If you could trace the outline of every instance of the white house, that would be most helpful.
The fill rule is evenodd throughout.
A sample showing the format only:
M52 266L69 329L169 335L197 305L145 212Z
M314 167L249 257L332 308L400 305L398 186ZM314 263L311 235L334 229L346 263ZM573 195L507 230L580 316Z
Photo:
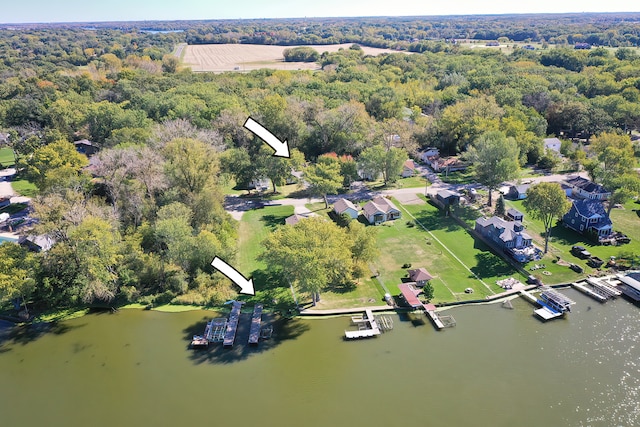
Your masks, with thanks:
M421 151L418 155L420 160L424 163L428 163L430 157L438 157L440 153L439 154L439 149L434 147L428 147Z
M580 198L596 200L606 200L611 196L611 192L602 186L580 176L576 176L567 179L566 182L572 189L572 196Z
M370 224L377 225L386 221L394 220L400 218L401 213L395 205L389 200L383 197L378 196L366 203L363 208L363 214Z
M560 153L561 145L561 141L557 138L547 138L543 140L545 150L551 150L557 153Z
M338 200L334 204L333 209L337 215L341 215L345 213L351 217L352 219L356 219L359 215L359 211L357 207L350 201L346 199L342 198Z

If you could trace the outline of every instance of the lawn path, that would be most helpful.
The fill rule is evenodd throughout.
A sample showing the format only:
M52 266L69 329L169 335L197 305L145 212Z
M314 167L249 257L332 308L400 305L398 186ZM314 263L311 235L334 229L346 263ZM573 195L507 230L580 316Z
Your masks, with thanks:
M495 292L478 276L465 264L445 245L429 230L418 220L400 203L400 207L405 211L407 215L411 218L418 224L451 255L455 259L467 270L479 281L484 285L491 294L495 294Z

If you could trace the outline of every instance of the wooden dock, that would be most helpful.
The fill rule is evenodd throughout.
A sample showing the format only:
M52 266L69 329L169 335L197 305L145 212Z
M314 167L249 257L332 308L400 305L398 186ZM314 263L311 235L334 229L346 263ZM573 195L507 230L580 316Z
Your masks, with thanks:
M439 329L443 329L445 326L436 312L437 311L431 310L425 310L426 313L432 321L436 328Z
M526 290L522 289L521 291L520 289L520 295L530 302L534 304L539 305L537 298L532 294Z
M251 345L257 345L260 338L262 317L263 305L261 304L256 304L253 313L252 317L250 330L248 343Z
M243 303L234 300L232 308L226 328L223 341L223 347L229 348L233 347L235 340L240 313L241 308Z
M602 279L591 278L587 278L586 281L588 283L596 289L601 294L609 298L614 298L622 295L622 292L614 286Z

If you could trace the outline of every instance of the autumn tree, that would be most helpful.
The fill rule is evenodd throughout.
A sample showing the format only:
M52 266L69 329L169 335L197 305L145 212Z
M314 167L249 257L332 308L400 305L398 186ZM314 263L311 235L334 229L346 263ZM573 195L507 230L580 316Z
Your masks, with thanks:
M467 158L473 162L473 169L477 181L489 188L489 198L488 205L492 206L492 190L496 189L502 182L517 178L519 173L519 149L513 138L507 138L502 132L496 131L483 134L475 140L473 146L469 147L466 154Z
M88 163L87 157L77 152L73 144L66 141L58 141L39 148L38 148L30 155L22 158L18 163L18 168L24 168L27 178L35 184L42 190L57 186L64 186L70 180L79 175L81 171Z
M562 188L558 183L544 182L533 185L526 192L527 196L523 204L529 215L534 219L540 220L543 224L545 231L545 245L544 252L547 253L551 229L555 221L562 217L571 208L571 202L567 199L566 194Z

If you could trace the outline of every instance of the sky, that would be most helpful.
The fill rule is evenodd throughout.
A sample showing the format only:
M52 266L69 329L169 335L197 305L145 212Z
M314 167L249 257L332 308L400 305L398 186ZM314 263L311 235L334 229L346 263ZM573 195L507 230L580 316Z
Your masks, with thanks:
M505 0L317 0L179 0L3 0L0 9L0 23L82 22L101 21L135 21L168 20L278 18L315 17L378 16L455 15L480 14L532 13L598 12L640 12L640 0L543 0L527 1Z

